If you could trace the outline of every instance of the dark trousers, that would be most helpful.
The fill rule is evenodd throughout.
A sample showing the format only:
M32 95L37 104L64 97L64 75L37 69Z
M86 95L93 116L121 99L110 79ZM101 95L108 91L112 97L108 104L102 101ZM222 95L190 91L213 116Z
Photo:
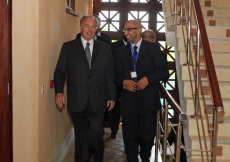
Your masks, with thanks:
M103 162L104 143L103 138L104 130L103 125L103 121L104 113L96 113L92 111L89 101L87 104L83 112L70 112L71 118L73 122L75 135L75 162L90 162L90 157L93 155L94 162Z
M149 113L145 112L141 103L140 97L140 93L135 93L135 95L133 105L130 114L126 115L122 115L122 128L125 151L127 158L128 162L138 162L138 154L139 150L138 147L140 147L140 156L142 160L147 159L149 159L151 155L151 150L154 142L154 138L156 133L156 125L157 113Z
M120 118L120 102L121 101L117 100L114 107L111 111L110 121L109 124L110 122L111 133L112 135L116 135L118 130L119 130Z

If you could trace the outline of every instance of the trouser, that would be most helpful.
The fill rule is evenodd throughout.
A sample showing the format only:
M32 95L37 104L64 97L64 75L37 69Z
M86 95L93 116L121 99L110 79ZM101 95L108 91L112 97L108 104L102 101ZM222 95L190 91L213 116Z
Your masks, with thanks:
M84 110L85 111L79 112L70 112L71 118L73 122L75 135L75 162L89 162L92 155L93 153L93 156L94 162L103 162L104 143L103 138L104 130L103 125L103 121L104 113L96 113L92 111L90 104L90 102L88 101Z
M111 133L112 135L116 135L118 130L119 130L120 118L120 104L119 100L117 100L114 107L111 111L110 123Z
M125 150L128 162L138 162L138 155L139 149L138 149L140 146L140 155L141 159L146 160L144 159L149 159L151 155L151 150L154 142L154 138L156 133L156 126L157 112L151 113L147 113L143 108L140 98L140 93L136 93L134 97L134 100L132 109L129 115L122 115L122 128Z

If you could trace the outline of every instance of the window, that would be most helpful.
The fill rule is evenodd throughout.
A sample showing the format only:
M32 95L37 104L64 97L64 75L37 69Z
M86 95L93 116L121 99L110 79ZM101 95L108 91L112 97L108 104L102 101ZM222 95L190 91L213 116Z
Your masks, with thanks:
M101 30L104 31L108 31L117 32L120 28L119 29L120 25L120 13L117 11L109 11L104 10L99 12L99 16L101 19Z
M159 12L158 14L157 12L157 30L158 32L162 32L165 33L165 29L164 20L163 12Z
M129 11L128 16L128 20L131 20L136 19L140 21L141 21L141 22L143 29L148 29L149 27L149 22L148 24L149 20L149 15L147 11Z

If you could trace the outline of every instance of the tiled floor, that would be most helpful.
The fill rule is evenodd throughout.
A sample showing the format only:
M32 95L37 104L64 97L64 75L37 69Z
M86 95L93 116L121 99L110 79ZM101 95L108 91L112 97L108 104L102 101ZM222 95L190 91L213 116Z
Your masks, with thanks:
M117 138L115 139L111 139L110 136L110 128L103 128L105 129L104 140L105 147L104 156L104 162L127 162L124 150L124 147L122 134L122 130L120 128L117 134ZM69 150L65 156L62 162L73 162L74 160L74 138L70 143L68 147L69 147ZM154 148L153 146L152 153L151 162L153 162L154 156ZM159 158L158 162L162 162ZM160 155L157 156L160 157Z
M104 138L105 149L104 154L104 162L127 162L126 159L126 157L124 151L123 139L121 130L120 128L117 134L117 138L115 139L111 139L110 136L110 128L104 128L105 131ZM73 162L74 160L74 140L72 140L69 144L69 150L66 155L63 161L64 162Z

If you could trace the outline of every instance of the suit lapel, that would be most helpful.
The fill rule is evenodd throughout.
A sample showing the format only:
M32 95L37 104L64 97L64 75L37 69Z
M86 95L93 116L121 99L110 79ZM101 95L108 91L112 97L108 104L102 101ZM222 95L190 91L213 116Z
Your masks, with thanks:
M142 40L139 53L138 55L137 66L138 64L141 60L144 55L147 48L147 46L146 42Z
M122 40L120 40L119 44L119 48L125 46L124 41Z
M130 46L130 44L129 44L125 46L125 54L128 60L128 61L133 68L133 60L131 51Z
M100 52L100 46L98 42L94 40L94 44L92 54L91 65L94 63L97 57Z
M76 39L76 50L77 52L86 64L88 64L88 62L85 52L82 42L80 38Z

